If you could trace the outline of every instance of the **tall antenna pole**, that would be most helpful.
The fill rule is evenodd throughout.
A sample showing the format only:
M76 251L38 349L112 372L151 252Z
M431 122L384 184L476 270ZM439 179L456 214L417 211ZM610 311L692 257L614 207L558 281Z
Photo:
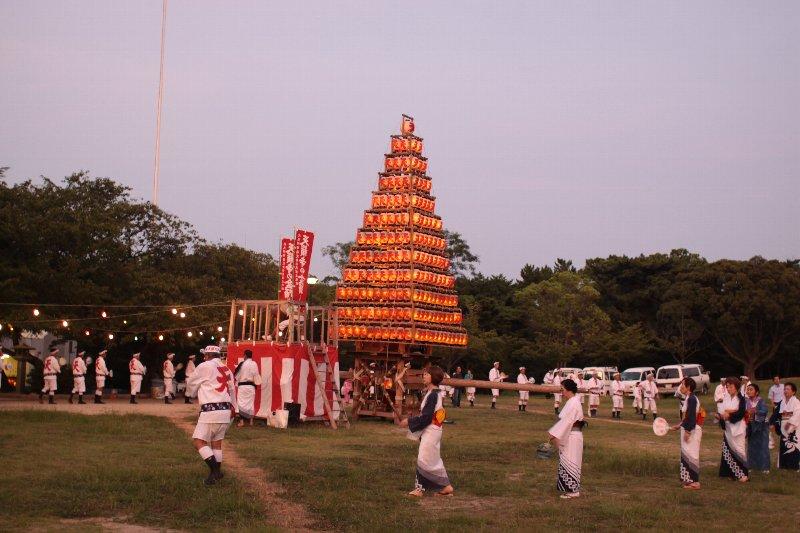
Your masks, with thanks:
M159 84L157 100L157 119L156 130L155 155L153 181L153 205L158 206L159 181L160 159L160 141L161 125L162 107L164 87L164 68L165 46L166 22L168 0L162 0L162 14L161 31L160 54L160 63Z

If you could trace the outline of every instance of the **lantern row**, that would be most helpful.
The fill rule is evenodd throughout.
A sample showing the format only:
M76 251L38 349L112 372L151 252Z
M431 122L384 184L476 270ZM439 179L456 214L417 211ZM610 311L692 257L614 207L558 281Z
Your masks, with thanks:
M387 153L385 163L385 170L388 171L394 170L405 171L417 171L422 173L426 172L428 165L427 160L423 157L414 155L408 156L395 156Z
M356 243L361 246L372 246L393 245L414 244L412 245L438 250L444 250L446 243L444 238L434 236L423 233L414 232L413 234L409 231L362 231L358 230L356 238Z
M467 346L467 335L463 333L455 333L424 329L404 327L392 327L348 325L339 325L339 339L350 340L384 340L402 342L411 342L444 344L454 346Z
M462 315L460 311L454 312L439 311L415 308L383 307L373 307L338 307L338 320L372 320L395 321L420 321L447 325L448 324L462 324Z
M420 251L404 249L395 249L391 250L351 250L350 255L350 262L360 264L385 263L415 263L444 270L448 269L450 265L450 261L444 257Z
M412 152L421 153L423 150L423 142L421 138L413 137L403 137L393 136L390 144L392 152Z
M379 191L390 191L414 189L425 193L429 193L432 187L432 183L430 179L422 176L408 175L390 175L382 174L379 178Z
M362 269L346 268L343 272L343 281L348 282L397 283L409 283L414 282L446 288L452 288L455 284L455 280L453 276L445 275L417 269L398 269L394 268L374 269Z
M352 287L339 285L336 293L338 302L349 303L355 301L360 301L372 303L381 302L412 302L445 307L457 307L459 298L454 294L447 294L407 287L401 288Z
M414 207L428 212L433 213L435 209L435 201L412 194L405 193L391 194L382 194L374 193L372 197L372 209L385 208L403 208Z
M443 228L441 219L416 213L402 212L379 212L381 213L367 211L364 215L364 226L368 228L375 228L391 226L408 226L410 223L414 226L439 231Z

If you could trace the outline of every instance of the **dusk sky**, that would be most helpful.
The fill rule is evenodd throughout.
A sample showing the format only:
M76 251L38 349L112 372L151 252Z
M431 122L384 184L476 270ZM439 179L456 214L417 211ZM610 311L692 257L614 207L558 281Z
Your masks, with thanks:
M318 251L320 246L353 239L377 182L391 134L399 132L401 113L413 115L425 145L437 208L446 228L461 233L481 259L481 272L516 277L524 263L549 264L561 256L582 265L586 257L663 252L683 246L710 259L763 257L800 258L800 2L621 2L217 2L170 0L167 24L166 71L161 157L160 206L193 224L210 241L233 242L277 256L280 237L301 226L318 234L311 271L322 277L332 269ZM0 166L9 166L11 182L42 175L57 179L81 169L128 184L137 198L151 199L162 1L1 1L0 6Z

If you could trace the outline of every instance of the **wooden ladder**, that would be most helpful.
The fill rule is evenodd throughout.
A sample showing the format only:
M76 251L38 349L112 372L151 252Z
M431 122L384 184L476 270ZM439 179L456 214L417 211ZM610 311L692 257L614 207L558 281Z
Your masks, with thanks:
M306 343L307 349L307 356L311 371L314 375L317 387L322 396L325 411L332 429L338 429L337 420L334 414L331 404L328 399L325 388L325 382L320 380L317 370L317 363L315 357L315 353L310 343ZM334 400L339 405L338 418L344 422L345 428L350 429L350 423L343 403L336 386L336 382L333 369L329 359L327 349L323 349L318 352L323 356L326 369L327 382L330 382L332 386L332 393Z

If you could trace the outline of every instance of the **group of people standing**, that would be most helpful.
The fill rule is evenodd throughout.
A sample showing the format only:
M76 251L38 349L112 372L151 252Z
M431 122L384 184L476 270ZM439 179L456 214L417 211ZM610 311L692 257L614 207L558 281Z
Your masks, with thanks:
M45 394L48 398L48 403L55 404L55 396L58 386L58 375L62 372L58 357L61 352L57 348L52 350L44 361L43 368L43 379L44 385L39 394L39 402L43 403ZM77 404L86 404L83 397L86 393L86 376L87 370L86 351L79 351L71 365L71 369L73 380L73 386L68 400L71 405L77 395ZM111 374L106 364L105 358L108 350L102 350L94 361L95 379L96 386L94 396L94 403L101 404L105 403L102 398L106 380Z

